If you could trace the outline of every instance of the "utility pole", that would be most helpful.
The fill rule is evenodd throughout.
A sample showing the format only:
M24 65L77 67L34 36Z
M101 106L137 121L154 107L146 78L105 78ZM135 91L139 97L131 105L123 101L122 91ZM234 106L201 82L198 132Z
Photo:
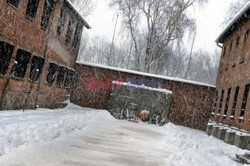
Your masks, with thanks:
M119 15L117 13L117 16L114 30L113 34L112 41L110 49L110 53L108 57L108 64L110 67L111 63L111 56L113 48L114 40L115 35L116 31L117 24Z
M193 48L195 40L196 34L195 32L193 38L193 39L190 52L188 65L187 68L184 78L187 79L189 73L191 62L191 60L193 52Z

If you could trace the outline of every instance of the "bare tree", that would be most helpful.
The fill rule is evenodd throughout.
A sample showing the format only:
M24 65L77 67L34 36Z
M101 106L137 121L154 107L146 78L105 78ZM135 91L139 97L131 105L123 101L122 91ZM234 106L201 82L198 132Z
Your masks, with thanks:
M224 23L223 21L222 26L226 26L233 18L243 7L248 1L249 3L249 0L241 0L231 3L226 15L225 18Z
M192 29L191 32L195 27L195 22L193 19L189 18L186 12L188 8L196 3L203 3L207 0L111 0L110 7L118 7L118 9L123 15L123 23L129 32L134 44L135 50L135 55L136 59L135 66L139 66L140 62L138 47L138 34L140 35L143 33L138 33L138 30L144 31L144 38L146 41L145 51L143 55L144 59L144 71L149 72L150 68L154 65L161 59L165 56L164 51L168 46L170 42L180 40L183 38L184 33L187 28ZM134 67L138 70L139 68Z
M81 13L84 17L86 17L92 13L94 9L94 5L95 6L92 0L71 0L71 1L78 10L80 14Z

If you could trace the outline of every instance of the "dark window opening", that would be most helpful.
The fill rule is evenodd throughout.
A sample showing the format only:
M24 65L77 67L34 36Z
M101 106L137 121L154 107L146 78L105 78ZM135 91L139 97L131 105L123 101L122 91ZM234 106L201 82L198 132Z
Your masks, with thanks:
M13 54L14 46L11 45L7 43L0 41L0 75L5 75L7 72L9 65L12 54Z
M238 48L240 41L240 37L238 35L236 42L236 48Z
M231 95L231 88L229 88L228 91L227 97L225 105L224 114L224 119L226 117L228 110L230 97Z
M64 67L60 66L58 70L57 80L56 85L57 83L57 86L61 87L63 85L65 77L66 71L67 69Z
M66 45L69 45L72 37L73 31L73 26L75 22L74 18L72 17L70 17L70 18L67 31L66 36L66 40L65 41Z
M229 51L231 51L233 46L233 41L231 41L229 49Z
M60 37L64 29L65 21L66 23L66 13L64 9L61 9L60 18L57 29L57 36Z
M64 84L65 89L66 88L70 88L72 85L73 81L73 77L75 73L73 70L67 69L66 76Z
M213 112L217 111L216 110L217 103L218 97L218 91L216 91L214 104L213 108Z
M221 93L220 105L219 106L218 114L222 113L221 112L223 102L224 94L224 90L222 90Z
M54 82L56 77L56 73L58 69L58 65L54 64L55 63L50 63L47 77L47 84L52 85Z
M237 103L239 91L239 86L237 86L235 90L234 100L232 108L231 116L234 117L236 110Z
M26 12L27 17L31 18L35 18L37 11L39 3L39 0L29 0L28 3L27 9Z
M80 37L80 24L78 23L76 28L74 36L73 45L72 44L73 48L76 48L78 44Z
M244 39L244 44L246 44L249 34L249 29L245 32Z
M29 62L31 57L31 53L27 52L27 51L20 49L17 52L16 60L17 64L16 65L13 69L15 79L16 78L24 78L25 74L26 74L27 66Z
M32 61L30 73L30 77L29 75L30 80L35 81L37 81L40 76L42 72L45 61L43 58L35 56L33 56Z
M45 0L44 8L43 13L41 24L42 27L46 29L47 29L47 28L49 24L50 17L52 12L53 6L54 8L54 4L53 0Z
M247 84L245 87L245 88L242 104L240 117L242 117L243 118L245 114L246 110L247 103L248 99L248 96L250 84Z
M19 4L19 0L7 0L7 4L8 3L17 8Z

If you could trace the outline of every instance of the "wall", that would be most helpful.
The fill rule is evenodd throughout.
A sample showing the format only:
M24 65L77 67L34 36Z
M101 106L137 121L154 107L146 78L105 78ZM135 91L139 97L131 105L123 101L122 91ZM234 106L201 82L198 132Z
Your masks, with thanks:
M75 17L81 25L80 28L82 33L83 22L75 12L71 10L68 10L68 15L64 26L64 30L60 38L57 37L56 33L62 5L67 6L64 2L57 1L51 16L51 28L50 25L47 29L41 28L41 23L44 7L45 0L40 0L35 18L31 19L26 16L26 12L28 0L20 0L17 8L7 3L6 0L0 0L0 4L1 8L0 13L0 40L8 43L14 46L14 50L12 54L7 73L4 75L0 75L0 110L13 109L35 108L35 106L53 108L59 106L57 105L69 98L70 88L66 88L58 86L54 83L53 85L48 85L46 81L50 62L66 67L66 68L74 70L75 63L79 48L79 41L76 48L72 48L72 42L74 37L74 33L76 29L76 25L74 25L70 44L65 46L65 38L69 21L69 14ZM16 58L16 54L19 47L31 53L32 56L27 66L27 69L25 73L25 77L21 79L12 78L11 72ZM31 71L31 60L34 55L44 58L45 62L41 76L39 80L33 83L28 79ZM58 73L54 74L56 78Z
M130 71L92 65L86 64L76 64L76 74L74 78L74 83L71 94L71 102L84 107L88 107L100 109L108 109L108 105L109 103L111 90L104 89L98 90L87 90L87 84L86 77L95 77L99 79L103 79L105 81L108 79L122 79L126 80L127 77L135 77L139 79L163 78L163 88L169 90L173 92L172 97L173 102L170 117L170 121L173 123L201 130L205 130L211 113L211 109L215 88L211 86L205 84L201 84L194 83L190 81L184 80L180 80L167 77L157 77L153 75L144 73Z
M214 111L213 117L210 119L214 121L250 131L250 92L249 94L245 113L244 120L239 120L241 110L243 97L245 89L245 85L250 83L250 41L249 34L244 44L245 33L250 27L250 19L248 21L242 24L238 29L228 36L228 37L224 42L224 49L223 49L220 61L219 73L217 79L217 84L218 98L216 102L216 107ZM240 87L239 94L237 100L236 111L234 116L232 116L232 109L234 100L235 90L238 85ZM224 113L228 90L230 88L232 88L229 102L227 114L225 116ZM221 114L217 114L220 106L221 94L221 90L225 90L221 110ZM240 40L238 48L236 46L237 36L240 36ZM231 50L230 47L232 40L233 41L233 45ZM226 46L226 51L224 50Z

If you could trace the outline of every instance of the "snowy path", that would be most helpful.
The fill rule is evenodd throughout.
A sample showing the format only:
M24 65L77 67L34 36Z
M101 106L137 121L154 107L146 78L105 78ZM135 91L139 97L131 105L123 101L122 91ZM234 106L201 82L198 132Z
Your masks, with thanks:
M20 112L6 112L0 113L0 125L3 126L0 130L0 153L3 153L0 157L0 166L22 166L26 165L31 166L62 166L66 165L81 166L145 166L178 165L182 166L195 165L199 166L212 165L217 166L226 165L224 166L238 165L230 158L237 154L246 152L233 146L227 145L220 141L208 136L203 132L171 124L161 127L150 125L126 122L114 119L105 111L86 109L71 105L64 110L49 110L29 111L24 113Z

